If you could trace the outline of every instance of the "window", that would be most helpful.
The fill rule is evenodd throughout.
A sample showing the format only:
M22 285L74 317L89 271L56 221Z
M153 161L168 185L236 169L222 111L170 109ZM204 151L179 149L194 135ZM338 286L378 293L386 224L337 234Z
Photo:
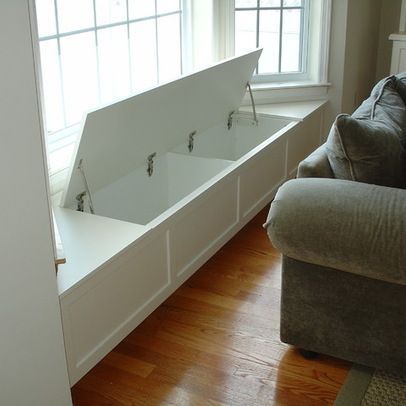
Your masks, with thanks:
M127 96L132 93L172 79L182 74L182 11L181 0L36 0L36 5L45 111L47 132L51 134L77 124L85 111Z
M257 102L267 102L281 98L285 101L297 97L297 90L280 90L280 83L306 81L313 84L326 81L331 0L30 0L35 3L39 42L39 53L41 65L43 101L48 137L48 152L50 172L60 183L54 191L63 185L64 178L79 130L79 123L85 111L127 96L231 56L260 47L265 48L252 82L281 82L275 85L271 93L266 91L268 85L258 84L259 92L256 96Z
M263 47L263 53L257 68L257 74L264 76L269 80L271 75L304 73L306 69L306 52L305 41L307 37L306 23L307 13L307 0L235 0L235 34L234 41L236 54L242 53L256 47ZM275 79L280 79L277 75Z

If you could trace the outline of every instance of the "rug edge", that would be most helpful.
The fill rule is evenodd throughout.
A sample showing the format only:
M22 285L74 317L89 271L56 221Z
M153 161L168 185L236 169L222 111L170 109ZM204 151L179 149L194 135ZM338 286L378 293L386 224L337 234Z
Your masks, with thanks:
M353 366L349 372L346 379L339 392L333 405L334 406L355 406L360 405L367 390L372 377L375 370L372 368L357 364L353 364Z

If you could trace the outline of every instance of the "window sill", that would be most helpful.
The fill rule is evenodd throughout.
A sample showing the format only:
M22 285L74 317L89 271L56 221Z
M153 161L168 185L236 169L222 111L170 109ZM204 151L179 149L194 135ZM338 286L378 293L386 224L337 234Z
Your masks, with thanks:
M263 116L270 117L283 118L294 121L303 121L311 115L325 106L327 102L326 98L321 100L311 100L291 102L274 103L257 105L256 112L259 117ZM239 114L245 114L252 115L252 110L251 106L242 106L239 110Z
M256 104L263 104L287 102L318 100L327 98L327 93L331 83L323 83L308 81L298 81L296 82L281 82L257 83L251 84ZM248 95L245 96L241 105L247 105L251 103Z
M304 88L310 88L314 87L318 88L323 87L329 87L331 83L321 83L307 80L305 81L300 81L278 82L271 82L255 83L251 84L252 90L258 90L281 89L289 89L293 88L297 89Z

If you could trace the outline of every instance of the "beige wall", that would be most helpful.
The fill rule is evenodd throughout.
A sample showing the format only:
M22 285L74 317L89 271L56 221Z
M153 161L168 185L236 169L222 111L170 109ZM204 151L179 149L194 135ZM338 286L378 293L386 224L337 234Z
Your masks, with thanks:
M376 73L375 79L377 81L386 76L389 75L390 69L392 46L392 42L388 38L391 33L398 31L401 6L402 0L383 0L382 3L379 36L378 51Z
M381 10L381 0L348 0L348 6L345 59L344 72L344 82L342 104L342 111L346 113L352 113L369 94L375 82L375 74L376 70Z
M324 123L324 135L327 137L330 126L337 114L339 114L342 110L342 96L344 84L344 68L346 41L347 10L348 6L348 0L332 0L332 7L331 26L330 43L329 64L328 79L331 84L328 93L329 102L326 108Z
M369 94L377 79L389 74L389 70L391 54L391 42L387 39L390 33L398 30L401 0L333 0L332 7L331 39L330 50L329 79L331 86L329 90L329 105L326 112L325 131L326 135L336 115L340 113L352 113Z

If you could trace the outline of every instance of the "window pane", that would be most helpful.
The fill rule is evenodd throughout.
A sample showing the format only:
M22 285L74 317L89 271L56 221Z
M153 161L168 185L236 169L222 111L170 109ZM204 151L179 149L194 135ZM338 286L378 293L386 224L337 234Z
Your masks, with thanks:
M236 55L252 50L256 48L256 35L257 15L257 11L235 11L235 53Z
M280 27L280 10L263 10L260 12L259 41L259 46L264 48L258 67L258 73L277 73L279 70L279 49Z
M138 91L156 85L157 81L156 50L155 20L148 20L130 24L130 47L131 71L133 91Z
M157 0L157 12L158 14L162 14L177 11L181 10L180 9L180 1L178 0Z
M58 53L57 40L49 40L40 42L41 70L42 76L45 110L46 127L47 132L54 132L64 128L63 106L61 86L61 82L59 64L59 57Z
M56 29L59 23L59 33L64 34L50 44L43 40L40 44L44 68L44 89L49 131L54 131L79 123L85 111L120 98L126 97L131 93L156 85L158 81L168 81L182 74L181 27L181 0L35 0L42 9L40 19L41 35L57 35ZM161 14L174 13L171 15L157 18L157 11ZM140 20L127 25L127 15L130 20ZM115 26L107 28L101 28L111 24ZM58 55L58 40L61 47ZM76 30L85 32L73 34ZM56 2L57 9L53 10Z
M261 7L281 7L281 0L261 0Z
M255 8L259 5L258 4L257 0L235 0L235 8Z
M283 6L286 7L302 7L302 0L283 0Z
M58 0L57 3L58 9L59 31L62 32L68 32L82 29L87 28L94 26L93 0Z
M147 17L156 15L155 14L155 0L130 0L128 1L129 7L129 16L130 20L132 20Z
M283 15L282 49L281 68L282 72L296 72L300 70L300 37L301 15L301 10L284 10Z
M130 92L130 82L128 44L127 25L98 30L98 56L100 84L100 97L102 103L108 103L118 98L122 98L128 96Z
M99 26L117 22L126 21L127 15L127 9L125 0L96 0L96 11L97 25Z
M75 124L81 120L83 112L94 107L98 104L98 88L97 73L96 56L95 37L94 33L84 33L61 38L61 54L63 74L63 85L65 97L65 106L67 125Z
M70 144L65 146L55 151L48 155L49 159L49 169L52 174L63 169L66 168L69 163L74 151L75 143Z
M56 28L55 13L54 0L36 0L35 4L37 17L38 33L39 37L43 37L56 34Z
M181 63L180 40L180 19L179 15L172 15L164 17L158 18L158 41L159 81L164 82L168 81L176 77L181 75Z

